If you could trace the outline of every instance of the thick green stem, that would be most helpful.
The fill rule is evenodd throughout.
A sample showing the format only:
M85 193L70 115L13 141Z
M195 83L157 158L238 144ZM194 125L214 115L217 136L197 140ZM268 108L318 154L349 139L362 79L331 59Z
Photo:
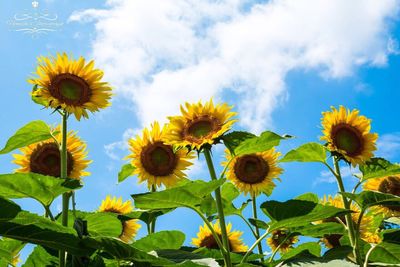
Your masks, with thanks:
M215 191L216 204L220 225L223 244L227 252L225 256L225 263L227 267L228 267L232 266L230 256L229 240L228 239L225 220L223 209L221 193L219 186ZM204 153L209 171L212 180L217 180L216 172L215 171L211 156L210 149L208 148L204 148Z
M149 215L149 222L148 229L148 233L151 234L155 232L156 219L156 215L155 217L152 212ZM155 185L152 185L151 190L151 192L156 192L156 189Z
M356 242L356 238L354 225L351 214L347 213L349 214L345 214L346 224L348 231L350 243L353 248L353 253L357 263L361 265L361 259L359 251L356 245L359 242ZM335 171L335 175L338 183L339 191L339 192L343 193L346 192L344 186L340 171L339 165L339 161L336 156L335 158L334 156L333 160ZM346 209L351 210L351 206L350 203L346 197L342 194L343 203L345 208Z
M252 195L252 203L253 213L253 217L257 222L258 218L257 215L257 211L256 196L254 195ZM258 243L258 251L260 255L263 255L262 242ZM256 224L255 227L256 238L257 240L260 236L259 228ZM261 259L262 263L264 261L264 257L262 257Z
M65 110L62 114L62 140L60 150L61 166L60 177L63 179L67 178L67 120L68 116L66 111ZM71 194L72 193L68 192L62 195L62 225L64 226L68 226L68 219L69 199ZM60 267L65 267L66 252L62 250L59 253L59 263Z

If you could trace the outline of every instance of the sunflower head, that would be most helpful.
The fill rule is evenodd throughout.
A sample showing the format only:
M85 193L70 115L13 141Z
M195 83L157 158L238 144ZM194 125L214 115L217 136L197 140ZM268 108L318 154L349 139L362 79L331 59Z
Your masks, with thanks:
M365 117L360 115L358 110L346 110L342 105L338 110L332 106L332 111L327 112L323 112L322 123L324 136L321 137L321 140L326 141L328 149L332 152L340 153L346 161L350 162L354 167L358 164L362 164L373 156L373 151L377 149L375 143L378 136L376 133L370 133L370 120Z
M373 179L369 179L365 182L363 186L365 190L370 190L395 195L400 197L400 176L388 176L386 177ZM400 216L400 206L388 205L380 205L375 208L375 212L383 213L387 217L396 217Z
M198 247L204 247L212 249L219 249L218 245L213 236L209 228L205 224L204 226L200 226L199 231L196 238L192 238L192 244ZM226 228L227 228L227 232L229 243L230 250L233 252L246 252L248 247L244 244L241 238L243 233L239 231L231 231L232 225L229 223ZM221 231L220 227L219 222L214 223L216 224L211 224L214 230L221 241Z
M232 181L238 189L246 194L249 193L253 196L256 196L263 192L270 196L275 185L272 179L279 179L278 177L283 171L283 169L277 166L278 158L281 154L273 148L263 152L232 157L228 150L225 151L227 161L222 164L225 166L229 165L226 174L228 179Z
M110 212L123 215L123 214L127 214L133 211L133 207L131 201L127 201L123 202L121 197L119 198L107 196L105 200L103 200L99 209L100 212ZM131 219L122 222L122 232L119 237L123 241L127 243L131 242L136 235L141 225L139 224L137 219Z
M61 160L59 148L56 142L51 137L50 139L36 143L20 149L23 154L13 154L14 160L13 162L21 167L15 171L18 172L24 173L31 172L56 177L60 177L61 165ZM92 161L86 159L87 155L86 145L77 135L75 131L70 131L67 135L67 177L75 179L79 179L84 176L88 176L91 173L84 171ZM54 136L60 144L61 140L60 126L52 130Z
M102 108L109 106L109 100L111 97L111 88L106 82L102 82L103 72L98 69L94 69L94 60L86 64L85 59L81 56L77 61L70 57L65 53L58 54L54 57L41 57L38 59L39 63L36 72L37 77L29 79L28 82L37 86L32 93L36 103L42 103L49 107L56 109L60 108L69 113L73 113L79 121L82 116L88 118L87 111L94 112Z
M371 213L365 213L361 219L360 228L360 236L364 241L369 242L379 240L379 236L377 233L377 229L374 218ZM324 205L345 209L342 196L337 195L333 197L331 196L326 197L325 195L321 203ZM340 234L331 234L329 235L325 235L322 241L327 248L332 248L340 246L340 240L343 236ZM354 212L351 214L352 218L353 224L357 224L360 214L360 208L356 204L352 203L350 209ZM346 221L345 216L338 217L328 218L316 223L330 222L341 223L346 226Z
M186 178L186 175L183 171L193 164L189 161L194 157L193 153L190 153L184 148L175 151L172 146L165 143L165 139L166 125L162 129L157 121L151 125L151 129L144 128L142 136L138 136L134 139L129 140L130 149L132 153L127 158L131 158L131 163L135 168L133 174L137 175L140 182L146 181L149 188L153 186L161 186L162 184L167 188L175 185L180 180Z
M272 231L271 235L267 240L268 245L269 245L274 252L277 249L281 252L285 253L286 252L293 248L293 245L298 242L298 237L293 235L291 235L289 231L285 229L280 229Z
M188 147L200 151L204 145L210 145L214 144L215 140L221 136L230 129L235 121L231 118L237 114L231 111L232 108L225 103L214 106L213 101L211 100L203 105L201 102L194 104L186 103L185 108L181 105L181 111L182 115L170 117L168 118L170 122L167 137L168 143L182 147Z

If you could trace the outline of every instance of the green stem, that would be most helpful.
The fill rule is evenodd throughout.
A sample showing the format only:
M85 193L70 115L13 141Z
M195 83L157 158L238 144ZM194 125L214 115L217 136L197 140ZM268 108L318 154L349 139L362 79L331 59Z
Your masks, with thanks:
M353 253L357 263L361 266L361 259L359 251L356 245L354 224L351 215L349 213L345 215L346 223L346 224L348 231L350 243L353 248ZM335 170L335 175L338 183L339 191L339 192L343 193L346 192L344 186L340 171L339 165L339 161L337 157L333 157L333 161ZM343 194L341 194L342 196L343 202L345 209L351 210L350 202L348 200Z
M231 267L232 266L230 256L229 240L228 239L225 220L223 209L221 193L219 186L215 191L216 204L220 225L223 244L227 252L226 255L225 259L225 263L227 267ZM208 148L204 148L204 153L209 171L212 180L217 180L216 172L215 171L211 156L210 149Z
M60 177L63 179L67 179L67 124L67 120L68 116L66 111L65 110L62 114L62 140L60 149L61 167ZM69 204L70 192L69 192L62 194L62 225L64 226L68 226L68 214ZM62 250L60 250L59 255L59 263L60 267L65 267L66 252Z
M252 203L253 213L253 217L256 221L258 220L257 213L257 209L256 198L254 194L252 196ZM257 225L255 225L256 240L257 239L260 237L260 233L259 229ZM260 255L263 255L262 243L259 243L258 246L258 251ZM262 263L264 261L264 257L262 257L261 259Z
M252 225L246 220L247 219L243 217L243 214L242 216L239 212L238 214L234 214L238 216L244 221L251 231L256 240L259 238L254 230Z
M269 233L268 229L263 235L258 238L248 250L242 259L240 263L242 264L242 263L246 262L246 261L250 254L255 248Z
M149 234L151 234L155 232L156 219L156 215L155 217L152 212L149 215L149 221L148 230ZM151 190L151 192L156 192L156 188L155 185L152 185Z
M76 219L76 206L75 195L75 191L73 191L71 197L72 204L72 208L74 219Z
M377 246L378 245L372 244L371 243L371 247L368 251L365 257L365 261L364 262L363 267L368 267L369 256L370 256L372 252Z
M55 219L52 213L51 212L50 207L45 205L43 206L45 209L45 215L46 219L48 217L53 221L55 221Z

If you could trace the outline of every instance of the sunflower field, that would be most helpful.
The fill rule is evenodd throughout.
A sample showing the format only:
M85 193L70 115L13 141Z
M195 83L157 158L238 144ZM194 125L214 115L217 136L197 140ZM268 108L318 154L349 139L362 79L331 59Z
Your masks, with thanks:
M90 119L90 115L107 107L113 94L111 86L103 80L103 71L95 68L94 61L87 62L82 56L77 60L64 53L49 57L40 57L35 75L27 81L33 86L31 96L33 101L60 118L60 125L51 126L40 120L30 122L17 130L0 150L0 154L12 153L16 169L0 176L0 266L162 266L400 266L400 165L374 156L378 134L371 132L371 120L354 110L340 106L321 113L321 136L282 155L278 146L283 142L291 142L292 136L279 134L267 130L258 135L248 132L232 130L238 115L229 104L212 102L182 103L179 114L171 114L165 126L155 121L129 142L130 153L115 180L122 183L128 178L147 185L148 192L131 195L132 199L124 200L115 196L107 196L95 211L77 210L75 192L84 186L82 178L91 174L85 170L91 163L87 154L87 145L68 124L69 120ZM338 188L337 195L325 195L322 199L310 191L286 201L259 201L259 195L270 196L279 181L285 165L301 161L306 169L310 163L321 164L335 178ZM175 224L172 230L156 231L157 218L184 208L203 220L196 237L187 237ZM204 157L210 175L202 180L192 180L187 174L194 162ZM340 166L348 166L356 170L358 182L354 188L345 188ZM13 201L22 198L34 199L44 208L41 214L31 213ZM19 260L20 253L26 244L33 244L35 248L24 263ZM213 155L216 146L224 146L225 159L219 163ZM53 215L51 207L56 198L62 198L62 212ZM239 228L253 235L253 244L245 244ZM240 218L242 225L233 225L226 219L231 216ZM253 212L251 218L246 218L243 213L247 208ZM236 199L244 196L246 201L238 206ZM140 230L148 234L143 237L135 238ZM188 238L191 246L184 245Z

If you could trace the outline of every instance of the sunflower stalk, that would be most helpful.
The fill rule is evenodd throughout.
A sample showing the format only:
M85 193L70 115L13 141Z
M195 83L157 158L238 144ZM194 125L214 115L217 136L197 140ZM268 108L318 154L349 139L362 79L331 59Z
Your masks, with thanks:
M270 234L269 228L265 233L256 240L248 250L242 259L240 263L242 264L246 262L247 259L252 252L259 243L269 234Z
M62 180L67 178L67 123L68 115L66 111L65 110L62 114L62 140L60 148L61 168L60 176ZM71 194L70 192L67 192L62 195L62 225L64 226L68 226L68 217L69 201ZM66 252L62 250L60 250L59 255L59 263L60 267L65 267Z
M350 243L353 249L353 254L357 263L357 264L362 265L361 261L362 262L360 253L357 247L356 237L354 225L351 215L349 213L345 215L347 229L348 231ZM334 176L336 177L338 184L339 192L342 193L346 192L344 186L343 181L341 175L339 164L339 159L335 156L333 157L334 169ZM343 202L345 209L351 210L351 206L350 203L346 197L342 194L341 193L343 201Z
M220 224L222 239L223 244L227 252L224 257L225 261L225 265L229 267L232 266L230 256L229 240L228 239L225 220L223 209L221 193L219 186L215 191L216 205ZM209 171L212 180L217 180L217 178L214 166L212 160L210 150L209 148L204 148L204 153Z
M258 220L257 213L257 207L256 198L255 194L252 194L252 203L253 213L253 217L256 221ZM255 230L256 238L257 240L260 236L260 233L259 228L256 223L255 226ZM258 251L260 255L263 255L262 243L258 243ZM264 262L264 255L261 259L261 262Z
M150 213L151 218L150 222L150 226L149 228L150 232L148 233L152 234L150 233L155 233L155 229L157 217L152 214L154 213ZM152 185L151 190L151 192L156 192L156 186L154 185Z

